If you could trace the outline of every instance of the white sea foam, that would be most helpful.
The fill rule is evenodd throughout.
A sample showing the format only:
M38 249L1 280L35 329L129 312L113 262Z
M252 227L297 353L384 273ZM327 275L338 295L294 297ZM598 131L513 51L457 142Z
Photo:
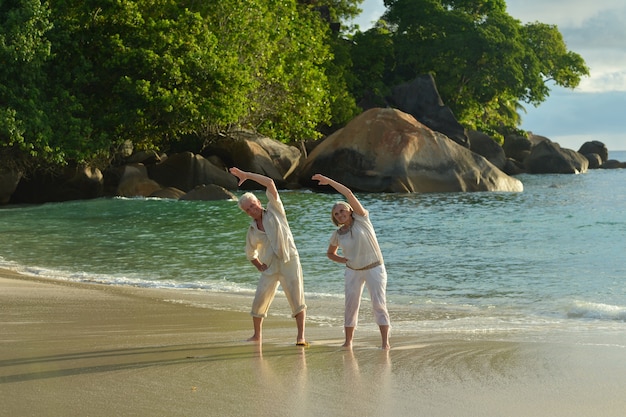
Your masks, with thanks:
M225 280L217 281L197 281L157 280L153 280L145 277L139 276L112 274L103 274L89 273L81 271L66 271L58 269L54 269L31 265L27 266L21 265L15 262L7 261L0 257L0 267L25 275L35 277L62 281L111 285L151 288L177 289L184 290L203 290L222 293L245 294L252 294L254 290L250 286L229 282Z
M568 307L567 318L604 320L619 321L626 322L626 307L622 306L592 302L582 301L574 301L572 305Z

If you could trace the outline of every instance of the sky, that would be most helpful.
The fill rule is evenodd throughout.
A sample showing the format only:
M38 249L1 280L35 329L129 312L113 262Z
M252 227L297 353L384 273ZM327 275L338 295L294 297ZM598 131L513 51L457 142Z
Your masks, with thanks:
M584 77L578 87L572 90L555 86L551 87L550 97L538 107L523 103L527 113L522 113L522 129L544 136L566 148L578 150L584 142L595 140L605 143L609 151L626 150L626 0L506 0L508 14L524 23L537 22L556 25L561 33L568 49L582 56L590 70L590 76ZM363 11L354 22L363 30L368 29L386 11L382 0L364 0L360 7Z

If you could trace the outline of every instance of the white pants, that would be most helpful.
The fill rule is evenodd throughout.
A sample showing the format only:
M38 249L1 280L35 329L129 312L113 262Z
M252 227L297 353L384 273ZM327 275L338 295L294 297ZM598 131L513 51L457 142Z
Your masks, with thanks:
M386 292L387 274L384 264L365 270L354 270L347 268L345 270L345 312L344 327L356 327L358 322L358 316L363 289L366 285L370 295L376 323L379 325L390 325L390 320L386 305Z
M303 286L303 275L299 257L292 257L290 261L283 263L274 258L273 262L278 266L276 272L272 274L262 273L258 283L250 314L254 317L258 317L265 318L272 302L279 284L280 284L292 309L292 316L294 317L307 308L305 301Z

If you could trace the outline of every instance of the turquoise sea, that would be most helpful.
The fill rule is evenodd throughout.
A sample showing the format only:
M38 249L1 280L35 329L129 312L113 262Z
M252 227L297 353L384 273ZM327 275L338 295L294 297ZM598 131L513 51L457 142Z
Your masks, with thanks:
M394 332L417 334L444 334L470 338L475 335L502 334L522 340L541 339L549 335L590 344L600 333L603 341L626 347L626 244L626 170L593 170L581 175L519 175L525 187L521 193L359 194L376 228L389 275L388 298ZM244 240L249 219L233 201L210 202L117 198L0 208L0 266L30 275L73 281L165 288L187 291L250 295L235 310L248 311L258 274L243 254ZM280 191L304 267L306 299L318 308L309 308L309 322L342 327L343 269L326 258L325 253L333 229L329 210L340 195L298 191ZM362 327L371 323L367 299L362 307ZM610 158L626 161L626 151L610 152ZM264 203L265 193L257 193Z

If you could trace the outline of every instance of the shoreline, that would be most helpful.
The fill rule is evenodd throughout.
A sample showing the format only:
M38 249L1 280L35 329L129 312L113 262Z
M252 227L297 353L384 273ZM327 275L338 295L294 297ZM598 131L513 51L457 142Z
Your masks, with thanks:
M282 297L277 297L272 308L278 311L264 322L264 345L245 342L252 332L250 315L237 309L250 306L251 297L58 281L22 275L0 268L0 353L0 393L4 401L0 416L42 415L51 416L120 416L139 415L162 416L286 416L421 415L436 416L467 415L494 416L621 416L626 405L622 388L626 382L625 348L598 341L598 345L544 341L526 343L513 340L505 334L470 339L410 334L392 334L390 352L380 350L377 330L364 328L356 337L354 350L341 349L343 335L339 327L307 322L308 348L295 347L295 322L282 314Z

